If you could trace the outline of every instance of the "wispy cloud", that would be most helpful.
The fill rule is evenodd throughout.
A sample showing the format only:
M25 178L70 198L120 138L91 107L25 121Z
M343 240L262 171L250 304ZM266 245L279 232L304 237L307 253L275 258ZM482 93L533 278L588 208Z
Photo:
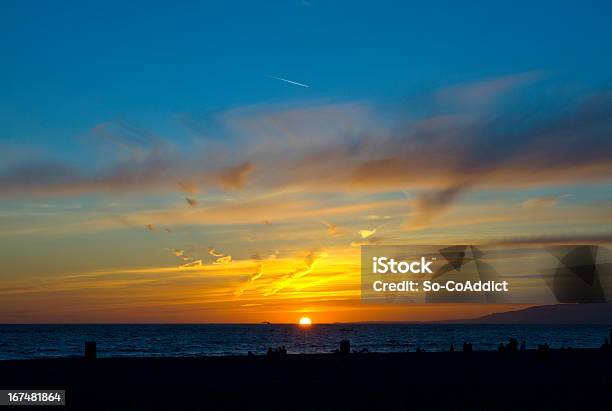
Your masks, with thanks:
M436 217L446 210L456 199L461 193L467 189L467 185L457 184L442 190L427 192L415 199L412 203L414 214L412 218L408 223L408 228L413 229L418 229L426 226Z
M220 257L213 261L213 264L227 264L232 262L232 257L231 255L227 255L227 256Z
M435 93L436 98L458 103L462 104L471 103L489 103L496 98L521 86L523 86L541 79L546 73L537 71L535 72L527 72L469 82L462 84L447 87Z
M197 184L197 183L190 181L180 181L177 183L179 188L183 193L188 194L192 196L198 193L199 192L199 188Z
M225 255L217 251L216 250L214 247L208 247L208 253L213 256L216 257L222 257Z
M359 230L358 234L364 239L368 238L372 236L376 233L377 229L371 229L373 230L365 229L361 229L363 230Z
M244 294L245 290L250 286L256 281L263 276L263 264L260 264L257 272L253 273L247 280L247 283L237 289L236 294L236 295L240 296Z
M303 264L298 268L285 276L276 282L271 290L264 294L264 296L268 296L273 295L291 285L294 280L301 278L311 273L316 262L327 256L327 252L320 250L310 251L305 257Z
M253 163L249 161L246 161L241 164L237 166L227 168L218 173L216 177L220 181L222 185L228 189L242 189L246 184L248 178L251 174L255 167Z
M380 215L371 214L366 216L366 219L371 221L382 220L387 220L391 218L391 216L385 215L382 216Z
M208 252L211 256L216 257L212 264L228 264L232 262L232 257L231 255L227 255L219 252L213 247L208 247Z
M367 245L375 245L380 243L383 242L383 239L379 237L370 236L370 237L365 238L362 240L356 241L352 241L350 244L351 247L359 247Z
M203 265L203 261L201 260L197 260L187 263L184 264L179 267L183 268L193 268L202 267Z
M565 194L558 196L547 196L530 198L521 203L521 207L524 209L529 210L544 208L548 208L556 206L562 198L569 197L569 194Z
M533 115L520 97L514 96L512 104L484 112L463 111L460 103L451 114L432 105L425 113L401 106L383 110L373 105L360 103L280 107L262 106L232 110L217 116L223 138L207 143L205 151L198 146L178 148L172 143L128 124L118 122L96 126L92 132L103 140L126 147L126 155L101 159L99 164L85 165L46 160L18 164L0 170L0 196L75 196L87 193L147 192L180 192L188 195L186 201L193 206L193 193L209 187L237 193L258 194L298 189L306 193L337 192L371 193L410 190L415 193L409 205L412 209L407 227L421 229L442 215L467 192L488 189L506 190L519 188L610 181L612 174L612 94L602 94L564 105L552 105L541 108L545 115ZM431 93L436 98L455 100L487 100L491 106L496 104L497 96L526 87L541 77L541 73L521 73L447 88ZM251 216L261 222L276 217L267 205ZM241 203L251 210L258 201L246 194L235 207L237 211ZM282 209L295 208L297 213L301 205L275 204ZM162 224L156 220L150 220L144 224ZM200 206L189 211L196 213Z
M334 236L339 234L341 232L340 231L336 224L331 223L326 221L322 221L322 225L323 224L327 227L327 231L329 235Z

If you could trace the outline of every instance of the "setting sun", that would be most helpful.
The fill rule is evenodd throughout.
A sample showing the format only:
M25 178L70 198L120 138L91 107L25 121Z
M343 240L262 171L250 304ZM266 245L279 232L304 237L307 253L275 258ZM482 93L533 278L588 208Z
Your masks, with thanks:
M301 317L299 321L299 325L306 326L311 325L312 323L311 319L308 317Z

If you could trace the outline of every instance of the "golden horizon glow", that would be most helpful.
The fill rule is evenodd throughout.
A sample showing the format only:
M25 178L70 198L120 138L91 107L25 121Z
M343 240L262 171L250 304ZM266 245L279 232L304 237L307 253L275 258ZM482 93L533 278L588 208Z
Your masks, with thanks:
M160 265L129 268L111 268L88 271L74 270L69 274L13 280L0 289L0 321L8 322L23 318L35 318L37 322L56 323L83 323L83 310L74 310L75 305L88 311L87 321L103 323L142 322L193 323L299 323L300 317L313 318L309 314L316 314L317 323L373 321L421 321L476 317L497 311L517 309L513 306L461 305L426 306L410 304L404 306L390 305L361 305L359 289L359 247L329 247L324 250L315 250L258 261L251 259L235 259L226 264L207 264L189 267ZM57 297L61 294L63 304L57 304Z
M312 325L312 322L310 318L308 317L302 317L301 319L300 317L299 324L301 326L308 326Z
M53 104L37 105L25 115L3 95L0 164L0 323L261 323L298 325L317 324L364 322L420 322L468 319L530 306L456 303L399 304L361 298L361 246L492 244L550 246L561 244L612 245L612 144L602 141L602 134L612 129L609 86L598 80L551 76L540 70L523 70L521 63L501 70L485 70L455 80L435 81L436 74L426 73L424 85L414 86L396 69L401 90L381 84L382 89L371 95L364 89L316 87L317 99L287 85L289 94L236 89L230 96L214 95L204 103L175 91L159 95L159 109L129 87L100 104L78 104L91 96L71 94L65 110L61 87L49 94L50 102L62 101L60 112ZM537 294L530 286L535 273L527 273L513 286L530 296ZM499 259L499 264L514 264L513 259ZM542 115L532 116L534 104ZM115 72L123 79L123 65Z

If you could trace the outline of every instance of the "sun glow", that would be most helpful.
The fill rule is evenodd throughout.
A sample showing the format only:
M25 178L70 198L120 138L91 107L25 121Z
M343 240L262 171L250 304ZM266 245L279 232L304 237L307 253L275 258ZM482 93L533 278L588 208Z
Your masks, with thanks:
M301 317L299 321L299 325L304 326L308 326L312 324L312 322L310 318L308 317Z

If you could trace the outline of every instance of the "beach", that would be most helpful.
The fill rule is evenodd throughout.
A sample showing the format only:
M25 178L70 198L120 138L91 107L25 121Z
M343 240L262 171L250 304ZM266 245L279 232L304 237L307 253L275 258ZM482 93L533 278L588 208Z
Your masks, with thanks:
M566 409L579 410L588 404L590 409L607 409L612 400L612 353L598 349L501 352L492 351L281 355L264 355L186 358L70 358L0 361L0 386L4 389L49 389L66 390L66 408L78 410L125 410L308 409L362 410L387 409L417 409L446 410Z

